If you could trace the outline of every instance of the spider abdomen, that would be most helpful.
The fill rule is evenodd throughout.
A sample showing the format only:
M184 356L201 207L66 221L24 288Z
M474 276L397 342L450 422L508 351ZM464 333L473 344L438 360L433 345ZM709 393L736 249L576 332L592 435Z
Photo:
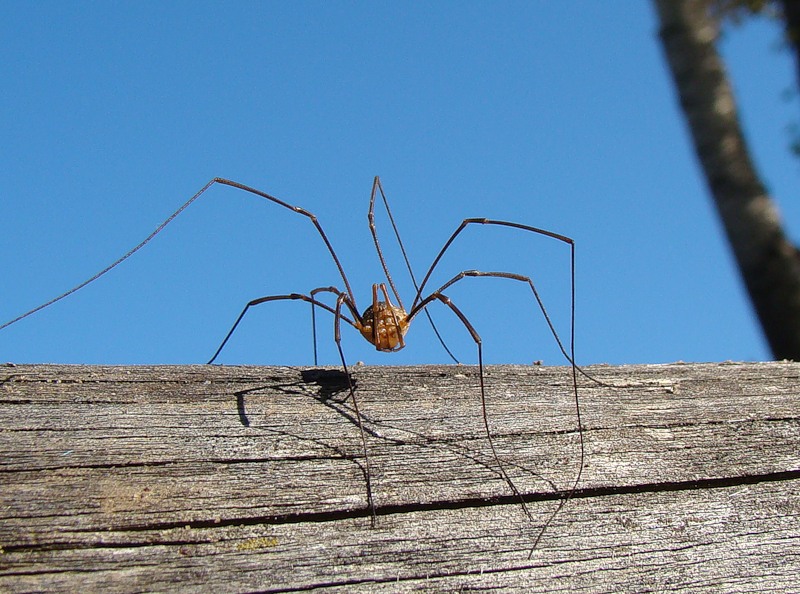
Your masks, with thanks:
M380 351L389 351L398 350L404 346L403 337L408 329L408 324L407 314L403 308L382 301L378 301L364 311L359 329L362 335Z

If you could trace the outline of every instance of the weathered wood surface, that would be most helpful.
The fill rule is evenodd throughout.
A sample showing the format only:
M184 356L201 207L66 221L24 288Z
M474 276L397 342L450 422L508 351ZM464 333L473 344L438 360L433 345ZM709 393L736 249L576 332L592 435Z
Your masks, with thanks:
M606 386L580 379L587 457L579 492L560 512L529 559L530 546L557 502L553 489L568 489L577 469L579 451L567 368L500 366L487 369L487 391L495 443L510 475L530 500L531 524L496 473L483 432L474 367L353 368L359 402L366 425L378 519L370 529L359 436L338 371L267 367L145 367L3 366L0 376L0 592L57 591L149 591L280 592L301 590L375 592L516 591L632 592L655 591L800 591L800 364L791 363L588 367Z

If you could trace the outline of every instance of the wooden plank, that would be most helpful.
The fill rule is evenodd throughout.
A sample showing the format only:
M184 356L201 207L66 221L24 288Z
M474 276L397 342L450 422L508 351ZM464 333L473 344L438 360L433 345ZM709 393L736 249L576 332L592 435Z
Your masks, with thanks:
M791 591L800 588L800 413L800 364L785 363L588 367L605 386L582 378L580 391L587 456L579 492L561 511L529 559L532 542L576 476L579 449L567 368L500 366L487 369L487 394L494 441L510 475L527 498L533 521L528 520L496 470L484 434L474 366L356 367L353 371L367 435L378 524L370 528L360 440L341 373L334 369L199 366L164 367L5 366L0 375L0 591L301 591L451 591L500 588L521 592L566 590L584 592L689 590L728 591Z

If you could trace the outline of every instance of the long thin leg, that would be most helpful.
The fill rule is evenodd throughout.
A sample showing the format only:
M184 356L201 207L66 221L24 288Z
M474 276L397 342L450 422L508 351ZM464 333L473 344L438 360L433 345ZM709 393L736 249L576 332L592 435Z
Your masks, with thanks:
M574 250L574 241L569 237L531 226L511 222L481 218L473 218L464 220L446 242L438 254L429 268L418 290L411 308L413 310L417 304L421 299L422 292L424 288L444 254L457 237L468 225L473 224L495 225L509 227L523 230L553 238L563 242L569 245L571 250L571 282L574 305L574 263L575 259Z
M314 366L318 365L317 337L316 326L316 310L315 305L317 293L326 292L332 293L338 297L342 293L335 287L330 286L328 287L319 287L312 290L309 294L312 299L311 303L312 325L312 336L313 346ZM351 299L347 299L345 303L349 308L354 319L359 323L364 323L360 315L356 309ZM355 327L357 327L353 322L349 322ZM347 320L346 316L344 319Z
M526 276L507 272L486 272L475 270L468 270L460 273L449 280L431 295L436 295L463 279L467 277L490 277L510 279L523 282L528 284L545 319L562 353L571 365L572 387L579 440L579 465L575 480L570 490L547 520L537 536L531 550L531 555L548 527L563 507L573 496L580 481L585 464L585 447L577 382L577 373L579 369L574 360L574 323L570 341L570 352L567 353L560 339L541 298L531 278ZM409 314L409 322L430 300L430 296L420 302ZM571 315L574 321L574 290ZM581 370L589 379L593 378Z
M564 242L570 246L571 318L569 355L567 355L560 340L556 334L532 283L530 283L542 311L561 349L571 364L573 380L573 388L576 407L581 449L581 465L575 483L570 491L547 521L537 537L529 557L531 557L536 546L547 528L560 510L575 493L580 480L583 467L584 446L577 387L577 373L580 373L589 379L600 384L605 384L588 374L576 364L575 359L575 261L575 245L573 240L569 237L538 228L511 222L478 218L464 220L450 237L432 263L419 288L412 307L412 314L417 310L416 304L420 302L422 291L427 282L446 251L461 232L470 224L486 224L510 227L543 235Z
M353 304L347 294L340 293L337 299L334 322L335 328L335 340L346 379L347 378L348 386L360 434L364 459L364 469L367 493L367 501L371 514L371 526L374 527L376 523L376 510L372 491L371 480L371 471L364 427L362 417L359 410L354 387L352 381L346 362L341 342L340 321L344 319L348 321L341 313L342 304L345 303L352 308Z
M390 208L379 177L375 176L373 184L368 215L368 222L378 256L384 271L387 280L400 307L404 309L403 303L390 274L378 239L374 213L374 209L377 192L379 191L386 211L412 282L419 296L420 288L418 284ZM431 316L430 312L426 309L425 314L439 342L450 357L456 363L460 363L446 344Z
M263 198L309 218L315 227L326 246L337 268L344 283L347 293L352 296L352 290L343 268L329 240L324 232L315 215L299 207L291 205L275 197L256 189L234 181L222 178L215 178L210 181L171 215L148 236L141 242L121 257L85 281L56 297L0 325L1 330L51 305L72 294L98 279L127 259L147 244L158 234L174 219L212 186L216 184L225 185L239 189ZM354 307L356 301L351 297Z
M114 262L85 281L56 297L32 309L1 325L0 330L5 328L49 306L74 293L102 276L121 263L147 244L184 210L193 202L203 194L217 180L211 180L201 189L163 222L148 236L140 243Z
M493 277L511 279L527 283L532 291L538 306L560 350L569 363L573 364L573 359L567 352L554 326L543 302L531 278L526 276L508 272L486 272L475 270L467 270L459 273L437 289L434 293L442 292L459 281L467 277ZM421 310L419 303L409 314L409 322Z
M212 364L220 353L249 309L253 306L272 301L283 300L302 300L310 303L314 306L320 307L332 313L357 329L356 324L351 320L330 306L311 297L303 294L291 293L293 294L268 296L259 298L251 301L247 303L220 345L207 364ZM334 288L330 288L334 292L341 296L343 294ZM348 298L348 306L352 309L354 306L350 303Z
M497 453L489 424L486 402L482 350L482 342L480 336L464 314L452 302L448 297L438 292L434 292L420 302L416 308L417 312L435 300L439 300L454 312L470 334L476 345L478 356L479 379L482 411L485 433L495 462L501 476L513 493L519 500L522 508L529 521L534 521L523 496L507 473Z
M250 301L245 307L226 336L222 343L208 363L211 364L219 354L250 307L268 302L280 300L303 300L334 314L335 334L335 340L347 381L355 415L358 425L364 458L364 471L366 484L368 505L371 512L371 524L374 528L376 521L376 510L372 493L370 464L366 442L365 430L355 394L355 390L349 373L341 344L341 324L342 320L357 329L356 324L341 313L342 305L346 305L357 316L357 310L349 295L333 287L322 287L314 290L314 292L330 292L337 295L337 300L335 308L307 295L294 293L285 295L268 296Z
M408 258L397 228L390 210L378 176L376 176L373 183L368 214L368 221L370 230L379 259L390 287L399 306L404 309L402 300L389 271L388 266L383 255L377 235L377 231L375 223L374 210L375 201L378 189L380 192L388 215L396 237L400 246L401 252L413 282L416 288L416 281Z

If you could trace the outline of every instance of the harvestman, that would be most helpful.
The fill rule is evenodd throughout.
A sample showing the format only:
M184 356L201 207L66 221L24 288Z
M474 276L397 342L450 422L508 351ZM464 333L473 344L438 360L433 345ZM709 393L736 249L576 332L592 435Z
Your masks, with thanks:
M318 307L334 315L334 338L349 388L349 394L359 429L364 461L368 504L374 526L376 511L372 492L369 460L365 432L354 389L341 344L341 321L354 328L379 351L396 352L405 347L404 337L413 319L424 310L436 334L448 354L455 360L439 334L426 308L434 301L439 301L452 311L469 333L477 347L480 394L485 435L499 474L515 496L528 519L533 521L525 499L506 472L494 445L487 415L481 338L469 320L443 292L466 277L496 277L527 283L546 322L562 353L571 365L572 389L575 406L580 450L580 463L574 483L540 530L533 544L531 553L556 515L576 491L584 466L584 446L577 383L577 367L574 356L575 274L575 245L571 238L542 229L517 223L483 218L466 218L451 235L434 259L421 283L417 284L379 178L373 181L368 217L371 234L390 290L398 305L392 303L386 283L372 284L372 303L360 314L354 294L340 261L316 216L302 208L294 206L264 192L237 182L221 178L212 179L140 243L120 258L87 280L55 298L1 325L1 330L72 294L102 276L142 248L193 202L215 184L230 186L263 198L306 217L312 222L336 265L345 290L332 286L315 288L307 294L296 293L266 296L249 301L208 363L214 362L249 309L263 303L281 300L301 300L311 304L314 333L314 356L316 365L316 322L314 308ZM531 278L516 273L467 270L460 272L437 289L424 296L423 291L442 257L462 231L471 225L491 225L516 229L542 235L562 242L570 246L571 316L569 352L564 347ZM379 191L416 291L410 310L405 308L389 271L378 240L374 216L375 202ZM317 298L319 293L329 293L337 298L333 307ZM343 314L343 308L350 314Z

